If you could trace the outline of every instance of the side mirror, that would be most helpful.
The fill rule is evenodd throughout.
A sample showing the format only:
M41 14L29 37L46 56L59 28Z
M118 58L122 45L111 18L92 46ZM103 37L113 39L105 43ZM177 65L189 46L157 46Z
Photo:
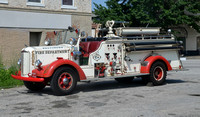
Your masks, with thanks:
M86 35L85 31L82 31L81 33L81 37L85 37Z
M74 28L69 26L68 29L71 33L72 32L76 30Z

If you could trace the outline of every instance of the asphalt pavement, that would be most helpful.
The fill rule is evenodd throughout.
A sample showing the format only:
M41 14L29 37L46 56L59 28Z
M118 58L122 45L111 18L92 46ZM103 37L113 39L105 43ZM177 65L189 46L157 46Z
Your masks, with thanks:
M28 117L26 116L37 117L57 116L64 117L200 117L200 59L187 58L186 60L183 60L183 65L189 71L172 72L168 72L167 80L165 85L159 86L152 86L152 87L143 85L140 79L134 79L132 83L126 84L122 84L117 82L112 79L88 83L78 83L77 87L74 93L70 95L62 96L54 96L49 86L40 92L34 92L27 90L24 86L16 88L8 89L4 89L0 91L0 116L5 117Z

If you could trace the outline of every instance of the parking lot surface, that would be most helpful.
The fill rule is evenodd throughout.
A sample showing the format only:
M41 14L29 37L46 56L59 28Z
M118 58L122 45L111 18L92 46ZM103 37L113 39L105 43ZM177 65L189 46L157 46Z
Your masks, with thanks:
M51 87L46 87L43 91L39 92L33 92L28 90L23 86L18 88L6 89L2 89L0 92L0 116L4 117L6 116L11 117L44 116L87 117L94 117L98 116L103 117L200 117L200 59L191 59L191 58L183 62L184 67L189 71L172 72L168 72L167 80L165 85L159 86L145 86L139 78L128 84L119 83L112 79L88 83L78 83L77 87L73 94L64 96L54 96L50 88Z

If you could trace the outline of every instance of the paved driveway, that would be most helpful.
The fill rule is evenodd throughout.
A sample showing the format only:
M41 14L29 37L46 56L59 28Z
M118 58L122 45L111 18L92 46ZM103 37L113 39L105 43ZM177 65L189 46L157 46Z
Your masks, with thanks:
M184 66L189 69L189 71L175 72L169 72L167 78L167 82L165 85L152 87L145 86L142 84L140 79L135 79L132 83L128 84L120 84L113 80L108 80L89 83L79 83L74 94L66 96L54 96L49 86L42 91L37 93L29 91L24 87L8 89L0 91L0 116L4 117L7 116L15 117L22 116L20 117L35 116L46 116L85 117L96 117L94 116L111 117L200 117L200 59L190 59L186 61L183 61Z

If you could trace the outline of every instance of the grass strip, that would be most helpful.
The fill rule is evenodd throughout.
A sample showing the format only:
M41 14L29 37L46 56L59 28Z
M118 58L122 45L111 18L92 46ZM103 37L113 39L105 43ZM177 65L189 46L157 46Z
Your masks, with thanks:
M0 89L10 88L19 86L23 85L23 82L19 80L13 79L11 76L11 74L16 74L14 73L18 70L17 65L12 65L8 68L6 68L3 64L2 60L2 56L0 54Z

